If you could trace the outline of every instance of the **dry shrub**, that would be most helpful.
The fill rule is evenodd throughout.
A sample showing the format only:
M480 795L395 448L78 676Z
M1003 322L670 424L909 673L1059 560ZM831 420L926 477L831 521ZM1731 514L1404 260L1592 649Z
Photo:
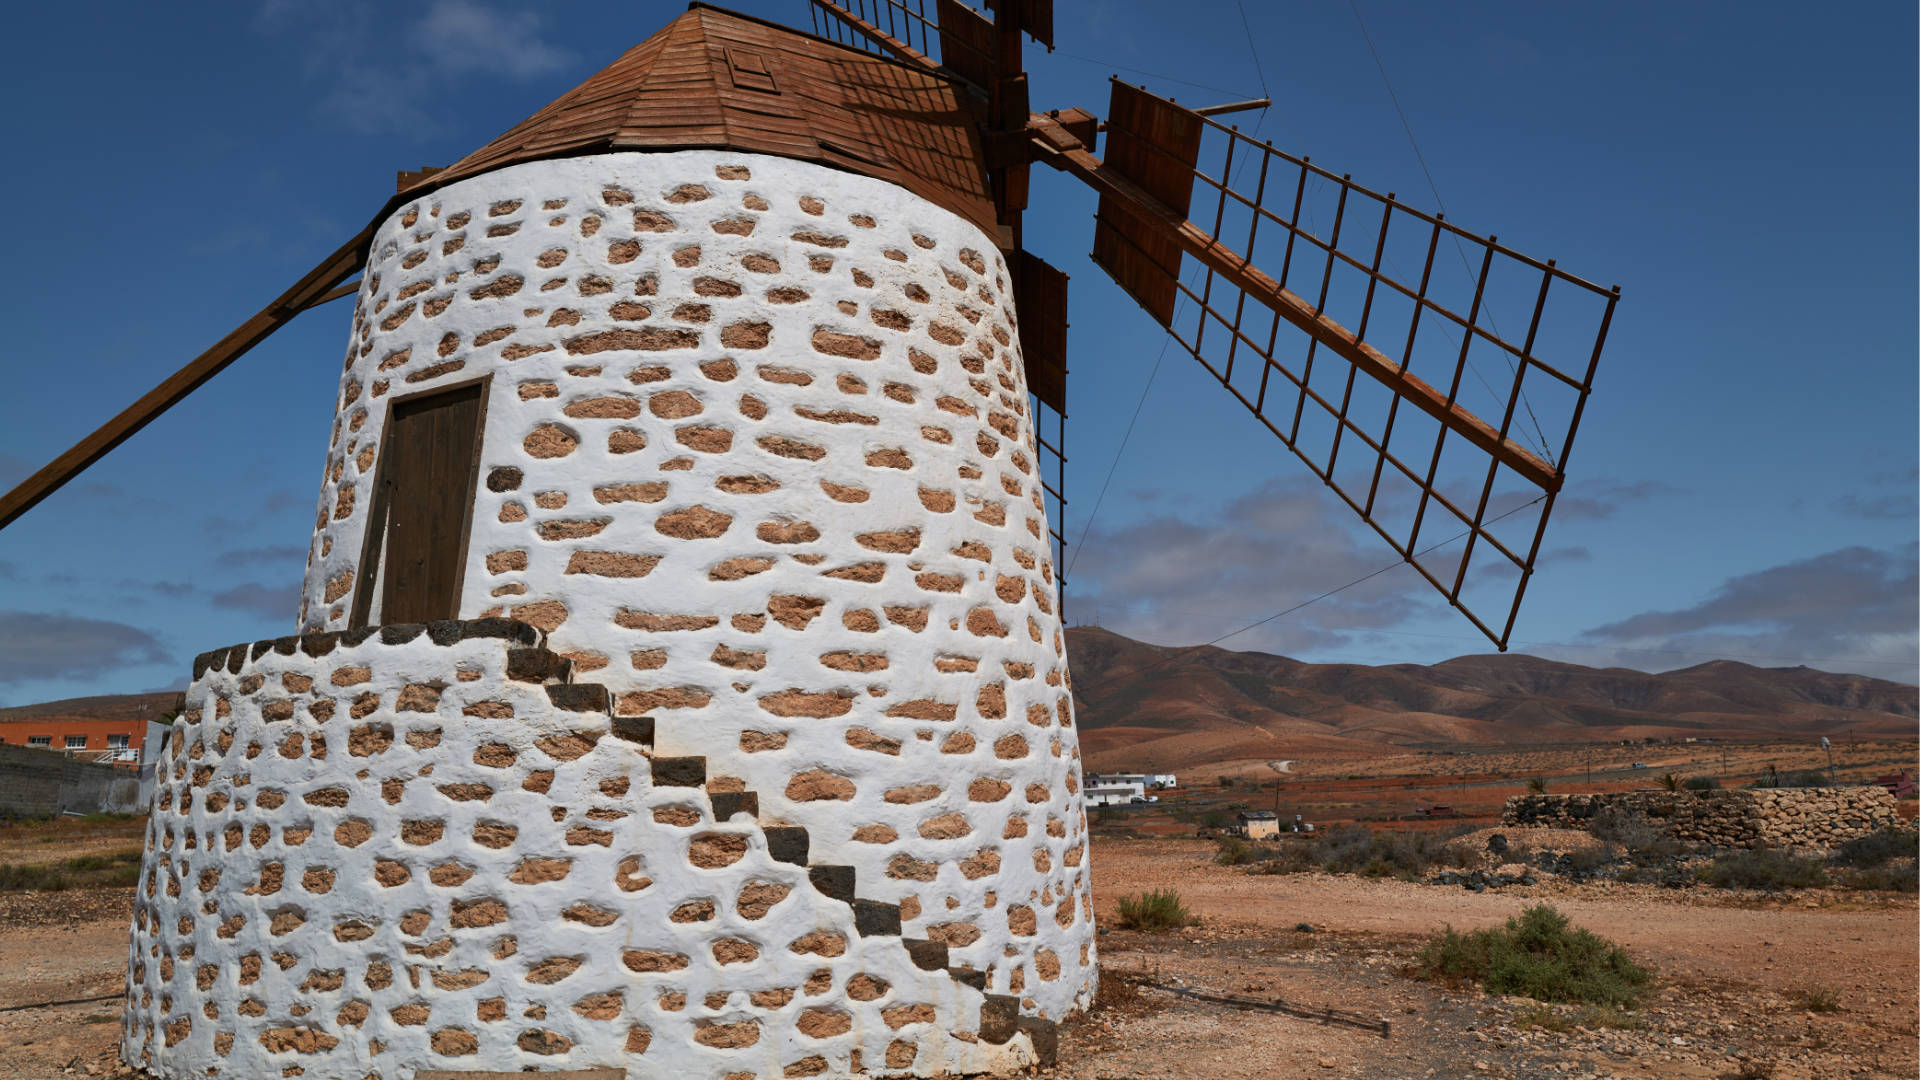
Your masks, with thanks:
M1150 932L1159 932L1197 925L1199 920L1184 906L1176 890L1166 889L1121 898L1118 907L1120 928Z
M1575 1002L1623 1008L1632 1006L1652 983L1652 972L1632 961L1620 946L1574 925L1552 906L1540 903L1507 920L1504 926L1462 935L1450 929L1429 939L1416 957L1416 970L1428 978L1471 982L1492 993L1521 995L1547 1002Z
M1764 848L1723 855L1695 871L1697 877L1706 884L1719 888L1744 888L1774 891L1792 888L1820 887L1829 884L1829 878L1818 860L1790 855L1784 852Z

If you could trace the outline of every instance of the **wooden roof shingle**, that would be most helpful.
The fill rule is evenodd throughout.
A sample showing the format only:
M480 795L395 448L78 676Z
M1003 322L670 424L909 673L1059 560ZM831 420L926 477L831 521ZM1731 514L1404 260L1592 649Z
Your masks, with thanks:
M453 182L523 162L598 153L725 149L795 158L892 182L974 223L993 238L999 234L978 132L982 106L949 80L829 40L697 3L685 13L573 89L473 153L402 188L381 214Z

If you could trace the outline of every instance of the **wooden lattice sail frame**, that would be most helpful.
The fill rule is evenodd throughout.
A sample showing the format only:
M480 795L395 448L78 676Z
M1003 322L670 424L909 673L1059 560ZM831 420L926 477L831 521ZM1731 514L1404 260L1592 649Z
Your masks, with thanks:
M898 182L992 231L1011 261L1040 452L1046 461L1055 565L1065 567L1066 276L1020 246L1032 163L1070 174L1101 194L1092 257L1247 409L1500 649L1506 649L1559 491L1619 294L1415 208L1159 96L1115 80L1105 122L1081 108L1032 112L1020 54L1023 34L1053 48L1052 0L1000 0L989 18L954 0L808 0L816 29L853 49L701 5L578 89L451 168L404 174L401 199L508 162L612 149L706 146L764 149ZM225 339L0 499L3 528L300 312L350 292L370 235L364 231ZM1448 246L1466 263L1471 295L1449 305L1443 299ZM1491 313L1526 305L1524 335L1502 334ZM1310 187L1334 193L1329 222L1312 219ZM1413 235L1406 267L1391 253ZM1105 159L1096 155L1101 130L1109 133Z

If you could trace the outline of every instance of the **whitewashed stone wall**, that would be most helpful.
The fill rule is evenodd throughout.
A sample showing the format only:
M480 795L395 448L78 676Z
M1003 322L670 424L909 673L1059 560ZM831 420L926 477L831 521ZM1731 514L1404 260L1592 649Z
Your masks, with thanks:
M860 908L826 895L738 805L716 814L688 760L649 757L642 725L610 719L601 687L536 681L551 659L527 624L489 620L290 638L203 656L161 769L134 916L122 1056L163 1076L411 1077L420 1068L502 1070L625 1066L629 1077L777 1076L1006 1071L1033 1061L1032 1034L1012 1030L1012 999L995 1035L986 997L942 971L922 970L899 937L864 924Z
M1096 975L1079 765L1053 572L1007 271L987 237L959 218L886 183L770 156L689 152L615 155L519 165L454 185L399 211L379 229L359 299L302 604L303 631L343 630L349 614L388 399L490 376L461 618L505 616L535 625L579 675L611 690L615 714L653 717L654 753L704 758L708 796L753 792L757 827L806 829L812 864L852 867L861 898L897 906L906 941L923 940L1030 1017L1060 1019L1091 1000ZM1031 1051L1031 1033L983 1050L980 993L948 980L951 998L919 993L939 1045L907 1051L857 1017L847 1046L796 1060L800 1006L758 1017L762 1059L728 1068L755 1075L1000 1069ZM630 924L700 954L705 939L641 907ZM696 1027L649 1024L653 1062L665 1044L699 1050ZM415 766L467 770L465 742L418 750ZM629 898L602 880L580 899L627 915ZM825 1004L853 1008L845 980L835 980ZM552 1020L575 1000L559 994L539 1004ZM769 915L783 935L813 915ZM574 804L535 792L538 812ZM197 1020L191 1040L220 1034ZM547 1026L580 1047L580 1032ZM864 966L865 938L847 953Z

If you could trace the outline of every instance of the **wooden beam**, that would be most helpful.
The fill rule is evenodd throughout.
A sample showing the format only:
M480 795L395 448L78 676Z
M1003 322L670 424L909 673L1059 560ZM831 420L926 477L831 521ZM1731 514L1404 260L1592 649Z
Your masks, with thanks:
M10 524L304 310L347 294L336 286L359 271L374 228L370 226L314 268L285 293L87 437L0 498L0 530Z
M1148 230L1179 245L1181 249L1375 380L1546 492L1559 490L1563 477L1554 465L1510 439L1503 439L1494 428L1353 334L1342 325L1313 310L1313 306L1200 228L1091 154L1056 121L1043 114L1034 114L1028 127L1040 161L1081 178L1101 194L1125 201Z
M357 293L361 282L356 279L345 282L308 303L299 310L306 311Z
M918 66L930 73L939 73L939 65L923 54L889 35L875 25L842 7L833 0L811 0L814 5L868 39L899 60Z

